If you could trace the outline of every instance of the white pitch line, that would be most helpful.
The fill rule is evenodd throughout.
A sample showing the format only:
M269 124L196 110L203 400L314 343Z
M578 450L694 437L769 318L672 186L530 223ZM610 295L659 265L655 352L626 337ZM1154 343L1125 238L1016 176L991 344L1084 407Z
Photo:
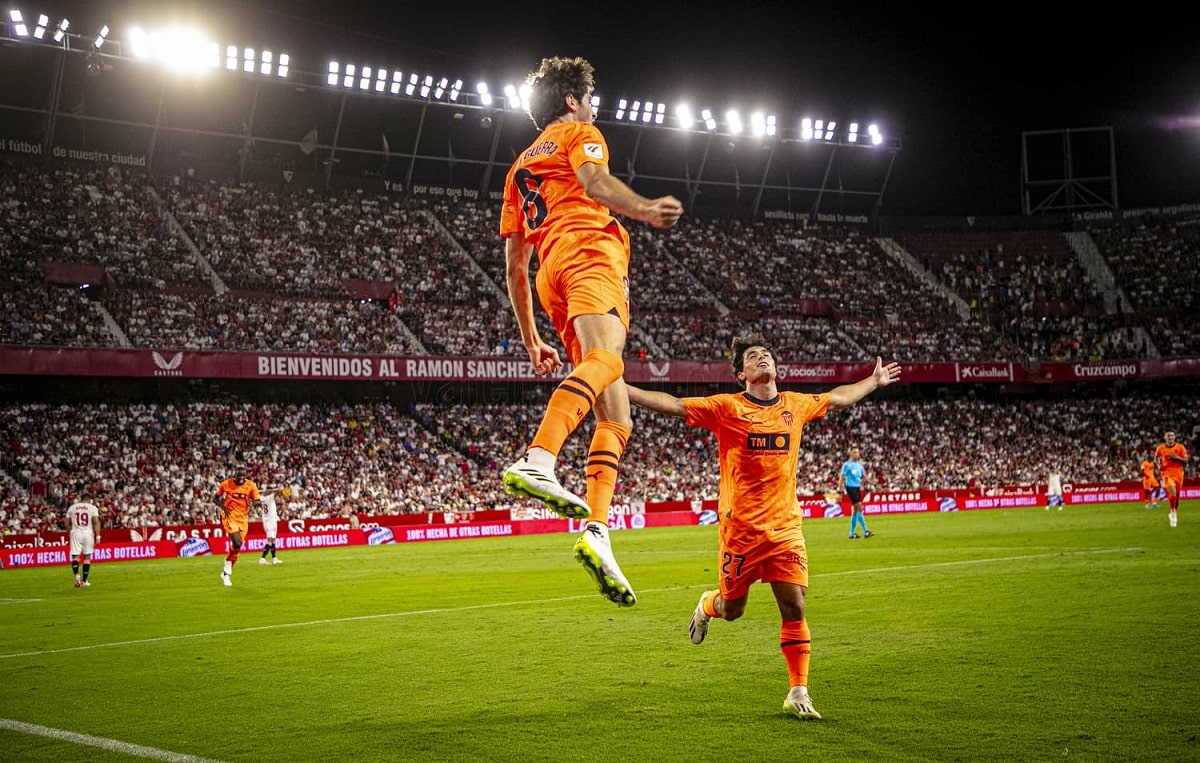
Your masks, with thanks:
M0 605L10 604L33 603L44 601L40 598L0 598Z
M41 656L116 647L256 632L271 630L425 615L555 603L595 598L595 594L507 602L496 602L458 607L429 609L325 619L268 625L95 644L57 649L5 654L0 654L1 659ZM819 578L849 575L902 571L1048 558L1072 555L1141 552L1146 549L1140 547L1094 549L1030 555L999 557L833 572L812 576ZM705 584L645 590L643 594L712 586Z
M218 761L156 748L144 746L32 724L6 719L0 719L0 728L109 750L138 757L177 763L218 763Z

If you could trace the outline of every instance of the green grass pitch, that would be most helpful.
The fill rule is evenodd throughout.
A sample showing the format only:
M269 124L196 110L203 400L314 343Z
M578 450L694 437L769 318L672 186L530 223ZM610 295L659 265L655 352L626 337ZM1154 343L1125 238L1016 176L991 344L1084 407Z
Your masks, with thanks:
M640 596L636 608L621 610L598 596L571 557L572 536L563 534L280 553L283 565L263 567L249 554L237 565L231 590L219 585L219 557L95 565L92 589L73 589L69 567L0 571L0 761L188 759L231 761L1051 761L1196 761L1200 752L1200 501L1182 504L1179 528L1169 529L1166 510L1148 511L1137 505L986 511L868 518L876 538L848 541L848 519L806 523L812 580L807 603L813 646L810 689L823 720L803 723L782 712L788 677L778 647L779 616L766 585L754 586L746 616L734 623L715 621L704 645L690 644L686 624L701 591L715 585L715 526L614 532L614 549Z

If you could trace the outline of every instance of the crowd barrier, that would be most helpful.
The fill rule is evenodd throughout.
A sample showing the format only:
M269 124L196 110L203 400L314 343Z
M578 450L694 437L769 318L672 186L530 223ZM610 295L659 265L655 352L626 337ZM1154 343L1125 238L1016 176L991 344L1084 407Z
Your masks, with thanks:
M582 531L581 521L561 519L543 507L508 510L387 515L318 519L297 519L282 521L276 547L281 551L351 546L468 539ZM229 542L219 523L148 528L115 528L103 530L103 541L92 554L94 563L228 554ZM1045 491L1020 486L993 490L897 491L868 492L864 498L864 514L874 515L1026 508L1046 505ZM655 527L717 524L717 500L696 500L614 505L609 527L614 530L638 530ZM0 538L0 569L68 564L68 532L50 531L34 534L10 534ZM1064 485L1064 504L1070 506L1110 503L1141 503L1143 495L1140 482ZM849 515L846 497L831 493L797 497L806 519L839 518ZM260 522L251 522L242 553L259 554L265 542ZM1200 499L1200 487L1184 487L1180 499Z

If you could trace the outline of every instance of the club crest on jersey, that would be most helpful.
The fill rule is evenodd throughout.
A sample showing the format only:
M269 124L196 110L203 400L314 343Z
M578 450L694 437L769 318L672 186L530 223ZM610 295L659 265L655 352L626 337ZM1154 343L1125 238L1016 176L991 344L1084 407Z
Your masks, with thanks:
M590 158L599 159L604 159L604 152L602 144L590 143L585 143L583 146L584 154Z
M770 451L787 452L790 447L790 433L747 433L746 449L752 451Z
M782 419L786 426L790 427L793 426L794 420L793 414L789 411L784 411L781 416Z

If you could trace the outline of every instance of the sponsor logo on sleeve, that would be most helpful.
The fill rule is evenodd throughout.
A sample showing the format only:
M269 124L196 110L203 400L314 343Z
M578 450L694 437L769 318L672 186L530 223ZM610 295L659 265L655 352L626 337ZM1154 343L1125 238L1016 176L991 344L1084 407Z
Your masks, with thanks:
M585 156L595 159L604 159L604 150L602 144L592 143L585 143L583 147Z

